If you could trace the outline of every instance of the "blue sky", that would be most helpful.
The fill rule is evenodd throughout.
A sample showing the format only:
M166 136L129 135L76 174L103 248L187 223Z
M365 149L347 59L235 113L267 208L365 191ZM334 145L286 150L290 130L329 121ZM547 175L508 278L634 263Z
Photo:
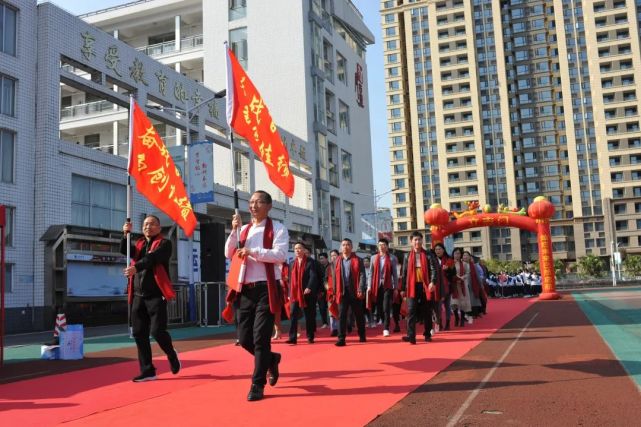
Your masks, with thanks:
M390 190L391 186L389 159L389 153L387 141L387 136L385 94L383 72L383 52L382 47L379 8L380 4L379 0L352 0L363 14L365 22L376 38L376 43L368 48L367 54L368 76L368 85L372 144L374 177L374 183L377 193L381 194ZM130 0L52 0L51 2L74 14L81 14L130 2ZM387 194L380 199L378 206L391 206L391 194Z

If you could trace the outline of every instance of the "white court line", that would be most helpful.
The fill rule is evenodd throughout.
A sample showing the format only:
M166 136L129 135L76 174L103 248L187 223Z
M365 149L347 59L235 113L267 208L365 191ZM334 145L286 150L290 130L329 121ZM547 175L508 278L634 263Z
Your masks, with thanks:
M479 393L489 381L498 367L500 366L512 350L525 331L538 315L538 311L521 330L520 332L493 367L486 375L476 388L468 397L451 420L448 422L447 427L452 427L456 425L476 397Z

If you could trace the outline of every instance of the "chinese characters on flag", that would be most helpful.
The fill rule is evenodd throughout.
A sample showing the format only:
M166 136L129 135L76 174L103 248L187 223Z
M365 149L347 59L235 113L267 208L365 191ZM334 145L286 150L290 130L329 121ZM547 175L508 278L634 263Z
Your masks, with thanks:
M128 169L130 176L136 180L136 189L155 206L177 223L184 231L187 236L191 236L196 226L197 221L178 170L162 140L149 120L136 102L132 100L132 140L130 144L129 163Z
M232 129L247 140L255 153L262 161L272 182L289 197L293 197L294 189L294 179L289 168L289 155L287 149L283 143L267 107L259 93L230 49L227 49L227 121Z

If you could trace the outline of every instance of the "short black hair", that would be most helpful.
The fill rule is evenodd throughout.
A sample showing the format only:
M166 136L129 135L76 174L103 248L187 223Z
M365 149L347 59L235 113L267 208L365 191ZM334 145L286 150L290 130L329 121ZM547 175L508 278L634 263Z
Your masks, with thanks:
M445 247L443 243L439 242L434 245L434 249L436 249L436 247L438 247L442 248L445 256L449 256Z
M351 239L347 238L343 238L342 241L342 242L345 241L349 242L352 247L353 245L353 243Z
M388 239L384 238L380 238L378 241L378 243L384 243L389 246L389 243Z
M418 231L413 231L410 236L410 240L411 240L416 237L423 239L423 235L422 233Z
M339 255L339 251L336 249L332 249L331 251L330 249L330 254L335 253L333 254Z
M371 260L370 256L366 256L362 259L364 260L371 261Z
M300 245L305 249L309 251L310 249L307 244L303 241L301 240L297 240L294 246L299 245Z
M324 252L322 252L318 254L319 259L321 257L323 257L328 258L328 254Z
M272 198L270 194L263 190L258 190L253 193L254 194L259 194L261 195L264 202L268 204L272 204Z

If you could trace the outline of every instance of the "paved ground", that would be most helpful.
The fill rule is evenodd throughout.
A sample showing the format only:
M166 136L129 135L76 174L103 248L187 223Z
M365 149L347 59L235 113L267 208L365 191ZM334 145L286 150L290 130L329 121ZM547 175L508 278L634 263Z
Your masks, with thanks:
M415 425L436 425L495 426L499 425L592 426L638 426L641 415L641 288L610 289L565 293L561 301L538 302L474 349L371 422L372 426ZM25 343L6 349L9 360L0 374L0 383L135 359L136 353L133 343L126 334L86 339L87 357L81 361L58 363L54 361L27 360L20 352L38 356L40 340L30 346ZM233 330L220 328L185 328L172 330L172 335L181 341L180 346L183 351L229 343L234 339Z

